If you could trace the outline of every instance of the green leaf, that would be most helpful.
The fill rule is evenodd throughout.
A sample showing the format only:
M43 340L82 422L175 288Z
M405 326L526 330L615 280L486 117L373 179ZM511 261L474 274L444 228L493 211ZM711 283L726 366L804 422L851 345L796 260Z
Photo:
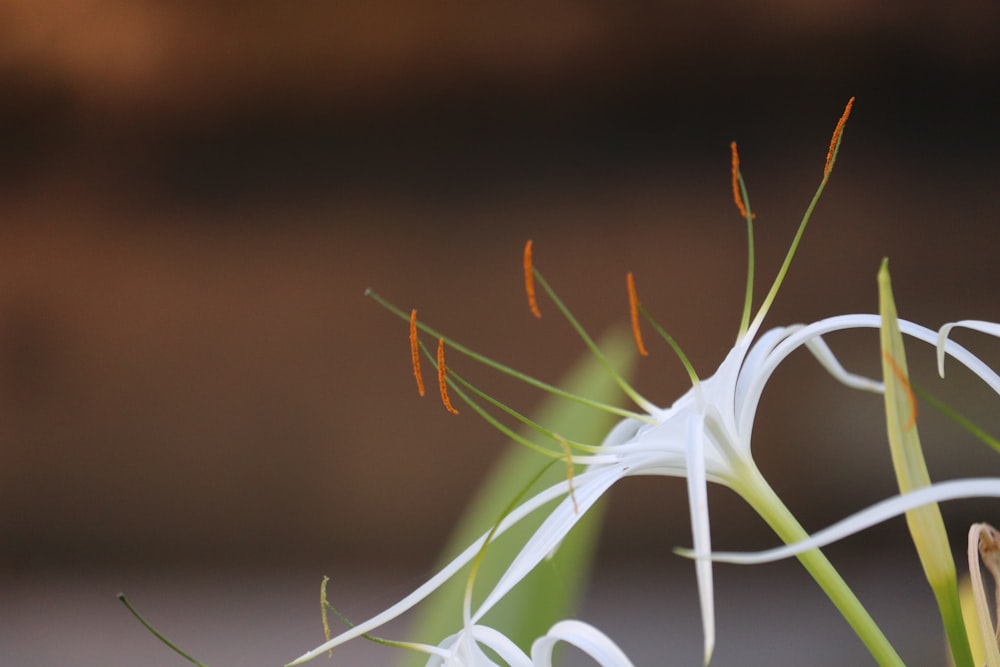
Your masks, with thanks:
M892 459L900 492L904 493L931 485L924 459L916 423L917 418L916 399L910 384L905 354L889 277L888 260L883 260L878 276L881 323L880 333L887 427ZM939 606L955 665L959 667L973 667L974 663L962 615L955 565L940 509L936 503L906 512L906 520L926 576Z

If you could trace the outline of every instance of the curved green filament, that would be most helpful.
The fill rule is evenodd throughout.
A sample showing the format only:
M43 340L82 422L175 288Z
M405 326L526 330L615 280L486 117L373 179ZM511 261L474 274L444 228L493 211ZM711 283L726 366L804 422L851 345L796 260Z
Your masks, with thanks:
M748 192L741 172L737 167L736 176L746 214L748 256L746 289L744 305L739 332L736 340L741 339L748 332L752 306L755 270L755 256L753 214L750 206Z
M641 303L638 307L640 312L646 320L654 329L670 346L684 367L690 378L693 386L699 386L700 380L691 363L674 338L663 329L652 317Z
M450 348L484 365L546 392L620 417L636 419L646 423L653 423L648 415L597 401L566 391L560 388L527 375L493 360L457 342L421 321L417 321L416 326L425 333L434 337L443 339ZM374 300L382 307L404 320L409 321L410 316L369 288L364 294Z
M544 456L557 459L564 458L563 453L548 449L524 437L498 420L475 401L461 388L464 387L470 391L531 429L556 442L566 442L570 447L591 453L598 453L601 448L567 440L561 437L479 389L463 378L452 369L446 367L446 378L449 387L459 398L482 418L508 438ZM421 351L436 368L437 361L426 346L420 341ZM463 386L458 386L455 381Z
M789 268L807 225L830 177L843 137L843 129L847 116L846 111L835 131L834 140L830 148L822 179L809 204L803 216L789 249L768 293L748 329L748 330L756 330L760 325L773 302Z
M594 356L599 360L624 393L639 407L649 413L655 413L658 408L638 393L614 368L603 353L568 308L561 300L536 268L533 271L535 279L542 287L553 302L580 337ZM648 416L638 417L644 421L649 421Z
M123 593L118 593L117 598L140 623L161 642L177 654L198 667L207 667L206 665L189 655L174 644L158 631L132 606Z

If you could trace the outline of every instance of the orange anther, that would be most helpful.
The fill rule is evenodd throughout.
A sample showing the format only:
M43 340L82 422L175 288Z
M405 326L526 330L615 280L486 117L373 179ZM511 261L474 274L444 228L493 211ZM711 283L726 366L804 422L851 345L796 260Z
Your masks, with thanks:
M442 401L446 409L451 413L458 415L458 410L452 404L449 397L447 389L446 368L444 354L444 340L439 337L437 353L438 379L439 387Z
M527 295L530 310L536 318L541 318L541 313L538 306L536 298L534 282L534 271L532 261L532 240L528 240L525 245L523 262L524 270L525 287Z
M836 151L840 141L843 130L852 108L855 98L851 97L847 104L843 113L836 126L829 146L824 169L824 178L828 176L831 170Z
M420 367L419 352L418 333L416 324L417 322L417 311L412 308L410 318L409 337L413 370L418 390L420 396L424 396L425 388Z
M739 177L740 173L739 164L740 164L736 141L731 142L732 185L734 201L741 215L745 218L747 217L747 211L743 201L739 183Z
M905 432L915 427L917 416L917 401L909 380L894 358L888 351L884 351L883 356L892 371L893 375L897 378L902 385L907 396L910 408L910 416L903 428Z
M633 274L628 271L627 278L627 286L632 332L640 355L648 357L648 353L643 343L639 323L639 305L634 280Z

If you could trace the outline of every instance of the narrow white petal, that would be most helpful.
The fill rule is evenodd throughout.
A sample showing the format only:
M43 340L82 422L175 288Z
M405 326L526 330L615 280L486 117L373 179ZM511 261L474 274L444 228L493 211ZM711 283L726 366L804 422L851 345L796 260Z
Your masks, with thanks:
M561 640L578 648L594 659L601 667L632 667L632 663L621 649L607 636L589 624L575 620L565 620L554 625L544 637L540 638L533 643L531 651L532 663L535 667L551 667L554 646Z
M805 345L825 369L836 379L849 388L881 394L884 390L884 384L880 381L849 372L844 368L825 342L821 336L816 337L806 340Z
M505 635L492 628L476 624L472 629L472 635L477 642L487 646L491 649L511 667L531 667L531 659Z
M876 329L881 326L880 316L872 314L852 314L828 318L812 323L797 330L779 343L757 371L748 390L739 418L739 432L744 435L749 434L762 391L766 383L777 367L791 352L817 337L840 330L868 328ZM944 344L944 350L974 373L996 392L1000 394L1000 376L980 359L959 344L947 340ZM900 319L900 329L904 334L933 345L938 345L938 333L906 320Z
M795 327L774 328L767 331L754 343L740 365L738 378L736 382L733 404L733 413L736 417L741 414L748 390L752 387L757 374L757 370L766 360L775 346L788 335L802 326L800 325Z
M710 554L696 546L694 550L676 550L681 554L700 560L741 564L755 564L771 562L791 557L812 549L825 546L887 520L901 515L908 511L927 504L962 498L1000 498L1000 478L971 478L942 482L883 500L828 527L797 543L758 552L719 552Z
M449 579L478 554L486 538L485 534L477 540L433 577L401 600L381 613L370 619L353 627L292 661L285 667L291 667L304 663L333 648L372 630L399 616L420 602ZM498 536L529 514L567 492L569 483L563 482L544 490L512 511L500 524L493 536Z
M1000 324L985 321L975 320L963 320L960 321L948 323L941 327L938 332L937 353L938 372L941 377L944 378L944 368L945 348L948 337L952 329L957 327L970 329L995 336L1000 338Z
M704 453L705 425L704 418L698 414L693 414L688 418L686 443L688 497L694 549L700 553L707 553L711 551L711 544L706 472ZM714 595L712 564L709 560L698 560L695 565L704 637L704 664L708 664L714 649L715 640Z
M568 496L561 501L528 540L473 616L473 621L477 621L559 545L579 520L614 483L624 477L628 471L628 466L619 465L589 470L574 478L573 497ZM567 481L556 486L567 492Z

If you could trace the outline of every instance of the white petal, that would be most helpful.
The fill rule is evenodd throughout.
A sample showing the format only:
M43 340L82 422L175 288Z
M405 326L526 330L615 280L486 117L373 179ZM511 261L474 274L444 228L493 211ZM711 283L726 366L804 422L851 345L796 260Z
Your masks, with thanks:
M531 667L531 661L526 654L507 637L495 629L480 625L476 625L471 629L476 642L486 645L492 650L511 667Z
M975 320L963 320L956 322L948 323L940 328L938 334L937 353L938 371L940 376L944 378L944 368L945 346L949 335L952 329L958 327L970 329L995 336L1000 338L1000 324L990 322Z
M739 432L745 436L749 434L764 385L777 367L789 354L812 339L839 330L869 328L878 329L881 325L880 316L872 314L853 314L833 317L818 321L801 328L790 335L774 348L773 352L757 370L753 383L749 386L739 419ZM995 391L1000 394L1000 376L980 359L960 345L949 340L944 345L946 352L968 368ZM936 332L906 320L899 320L900 330L905 334L936 346L939 338Z
M757 552L719 552L705 556L703 551L678 549L677 552L692 558L739 564L755 564L771 562L791 557L809 550L827 545L921 506L931 503L963 498L1000 498L1000 478L972 478L941 482L881 501L853 515L814 534L807 539L793 544Z
M555 624L544 637L540 638L533 643L531 651L532 663L535 667L551 667L553 649L556 643L563 641L579 648L603 667L632 667L632 663L620 648L609 638L591 625L575 620L566 620Z
M624 477L628 471L628 466L620 465L591 469L575 477L573 487L573 497L568 496L561 501L528 540L473 616L474 621L478 620L517 584L561 542L580 519L613 484ZM568 483L563 482L555 486L566 492Z
M884 384L880 381L849 372L844 368L825 342L821 336L816 337L806 340L805 345L825 369L836 379L849 388L880 394L884 392Z
M397 603L367 621L360 623L289 663L286 667L302 664L335 647L372 630L382 625L412 608L448 580L479 553L486 538L485 534L477 540L433 577ZM569 483L563 482L544 490L516 508L507 515L494 533L494 537L498 536L529 514L567 492Z
M739 416L742 412L749 388L753 386L759 368L769 356L775 346L788 335L802 326L769 329L753 345L743 361L740 368L739 377L736 383L733 405L733 416Z
M692 414L687 422L687 484L690 515L694 548L698 553L707 553L711 551L711 543L705 460L704 455L705 423L702 415ZM712 564L709 560L697 560L696 565L696 575L702 620L704 641L704 664L708 664L714 649L715 639L714 599Z

